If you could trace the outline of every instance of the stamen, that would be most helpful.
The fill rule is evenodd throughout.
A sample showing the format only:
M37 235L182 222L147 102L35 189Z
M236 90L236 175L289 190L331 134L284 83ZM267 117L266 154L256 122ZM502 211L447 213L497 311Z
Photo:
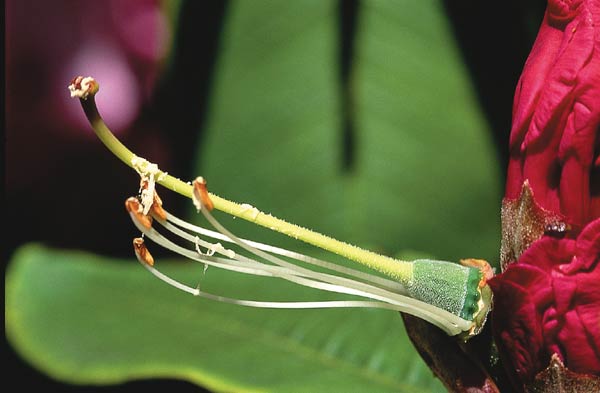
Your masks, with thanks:
M133 245L135 254L139 261L144 263L149 266L154 266L154 259L148 250L144 243L143 238L139 237L133 239Z
M150 239L170 250L188 258L217 267L229 270L245 273L266 276L272 276L281 278L302 285L316 289L359 296L368 297L388 302L394 302L392 293L381 295L370 293L347 286L331 284L306 278L312 276L322 276L322 273L307 271L308 274L303 277L297 275L296 271L276 266L268 265L237 255L236 256L240 263L234 261L215 258L199 257L192 252L177 245L165 238L153 229L147 229L136 223L136 226ZM213 261L219 261L217 264Z
M215 301L249 307L260 308L291 309L306 309L329 308L379 308L399 311L396 307L383 303L368 301L323 301L301 302L271 302L247 300L225 297L201 291L197 288L190 287L164 274L153 267L143 264L143 266L159 279L176 288L193 295Z
M134 156L131 160L132 167L137 171L141 178L140 187L140 200L143 207L143 214L147 216L155 200L155 191L156 177L161 173L159 170L157 165L146 160L140 157Z
M193 295L216 301L250 307L263 308L294 309L329 308L379 308L403 312L407 312L407 307L375 301L324 301L302 302L272 302L245 300L225 297L200 291L199 288L193 288L182 283L166 275L149 265L138 256L138 261L155 276L164 282L178 289ZM431 322L445 331L450 335L456 335L466 330L472 324L459 318L460 322L457 324L450 322L441 323L436 319L432 319ZM429 319L427 315L421 315L420 317Z
M319 284L320 289L362 296L393 303L399 306L403 307L403 311L419 316L435 324L448 324L448 319L453 320L458 320L469 327L473 324L447 311L415 299L358 282L349 279L316 272L296 266L257 249L246 243L222 226L207 209L202 209L202 199L198 198L198 200L201 205L200 211L213 227L240 246L253 254L279 266L285 267L301 275L315 278L321 281L327 281L336 284ZM290 281L297 282L297 279L293 279L282 277ZM314 287L316 286L303 284L303 285Z
M343 281L348 279L335 276L325 275L321 273L317 273L310 270L299 267L258 249L247 243L232 233L219 223L209 211L208 209L202 209L201 207L200 211L211 225L222 234L247 251L276 265L288 268L303 274L310 275L329 276L329 279L337 281ZM199 199L202 208L204 207L202 199Z
M140 197L142 200L146 200L146 204L149 204L149 209L147 210L160 218L160 219L165 220L166 218L166 213L162 207L162 200L157 193L154 185L150 191L150 181L148 177L141 177L140 184ZM152 198L152 202L149 202L150 198Z
M146 228L151 228L152 224L152 217L144 214L143 209L138 199L134 197L129 197L125 202L125 206L130 215L134 221L138 222Z
M161 220L166 220L166 212L162 207L162 201L157 192L155 190L154 196L154 200L150 212L154 215L158 216Z
M317 266L368 282L375 284L380 287L398 293L406 293L406 289L400 283L381 277L354 269L339 265L289 250L258 242L246 239L240 238L245 243L257 249L297 260L301 262ZM231 243L235 243L233 240L222 234L199 226L194 225L175 216L167 211L165 211L167 216L167 221L187 230L191 231L199 235L205 236Z
M321 290L358 296L374 299L389 304L385 308L393 307L394 310L406 312L427 320L444 330L449 334L454 335L469 329L472 323L457 316L447 311L415 299L386 291L379 288L370 287L366 284L330 275L331 281L344 281L346 285L333 284L306 277L314 277L323 278L326 274L311 271L306 269L302 269L305 274L299 275L298 271L277 266L268 265L236 255L237 258L244 258L243 263L233 260L227 260L211 257L200 257L198 253L184 248L173 243L161 235L153 228L147 229L136 221L132 222L150 239L162 246L172 251L190 259L216 267L238 272L257 275L278 277L294 283ZM363 287L358 289L348 283ZM301 269L292 264L289 265L293 268Z
M203 206L210 211L214 208L214 206L209 196L206 186L206 182L204 178L200 176L195 179L193 183L193 203L199 211Z
M189 250L177 245L158 233L152 228L146 228L141 225L137 221L133 221L137 228L149 239L165 248L170 250L180 255L192 260L216 267L241 273L243 273L264 276L274 276L271 272L265 271L259 263L249 264L243 265L234 260L206 256L200 257L195 251Z
M381 288L362 282L339 276L318 272L303 268L291 263L286 262L276 257L277 265L282 266L290 271L295 275L305 277L310 277L316 280L355 289L380 295L386 298L400 293L397 292L390 292L386 287ZM215 245L204 241L197 237L187 233L174 226L168 222L157 220L160 224L172 233L186 240L194 243L208 249L212 249L228 257L242 261L253 261L237 254L231 250L226 249ZM404 287L400 286L401 293L405 293ZM233 242L233 240L225 237L225 241ZM200 251L196 250L202 255L207 255ZM274 257L266 253L269 257L274 258ZM375 276L371 276L373 282ZM370 275L364 273L365 277Z

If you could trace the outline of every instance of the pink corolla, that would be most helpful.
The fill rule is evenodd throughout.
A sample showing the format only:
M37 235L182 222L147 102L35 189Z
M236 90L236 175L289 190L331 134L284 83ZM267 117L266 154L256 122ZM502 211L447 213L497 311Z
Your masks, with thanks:
M510 138L510 156L505 197L502 208L503 234L501 261L504 272L490 282L496 299L493 314L493 330L500 357L516 390L530 390L540 386L540 373L550 365L552 359L558 359L571 371L588 381L600 377L600 66L600 0L551 0L535 43L516 89L513 111L513 125Z

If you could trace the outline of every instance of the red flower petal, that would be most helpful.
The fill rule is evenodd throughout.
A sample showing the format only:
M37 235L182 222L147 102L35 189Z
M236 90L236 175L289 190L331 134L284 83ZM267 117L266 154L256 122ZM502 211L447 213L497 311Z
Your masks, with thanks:
M600 126L600 49L599 45L600 5L597 0L577 1L554 0L549 2L548 9L531 53L527 61L517 87L513 110L513 124L510 140L510 158L505 196L509 199L516 199L525 180L529 181L537 202L542 208L569 218L569 223L579 230L590 220L600 215L600 194L591 185L592 167L597 154Z
M531 245L514 264L509 265L506 271L488 281L495 294L495 303L492 315L493 330L500 353L508 373L512 375L515 386L519 387L530 382L534 376L549 364L551 356L556 353L571 371L600 375L600 218L585 227L577 240L545 236Z

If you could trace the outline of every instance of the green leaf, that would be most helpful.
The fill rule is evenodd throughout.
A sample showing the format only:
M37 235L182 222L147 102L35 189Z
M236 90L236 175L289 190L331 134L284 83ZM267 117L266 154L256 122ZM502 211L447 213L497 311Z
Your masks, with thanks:
M133 261L119 263L81 252L54 251L38 245L30 245L18 250L7 273L5 318L7 336L26 359L55 378L74 383L115 383L131 379L163 376L184 378L218 391L255 392L345 392L352 391L391 392L444 391L422 362L404 350L410 345L401 328L400 316L396 312L379 310L256 310L203 300L178 291L157 280ZM265 297L276 296L283 291L294 298L321 299L323 294L273 280L266 282L260 279ZM162 270L193 284L202 276L202 265L159 261ZM226 293L232 282L230 275L210 268L204 278L208 285ZM254 294L256 282L239 280L234 292Z
M423 250L440 259L453 260L468 257L484 258L496 264L499 247L499 216L500 192L499 175L489 131L478 106L465 68L445 17L441 2L429 0L416 2L368 1L362 3L356 47L356 59L352 84L357 135L357 163L351 190L351 203L347 211L353 214L354 239L394 252L405 249Z

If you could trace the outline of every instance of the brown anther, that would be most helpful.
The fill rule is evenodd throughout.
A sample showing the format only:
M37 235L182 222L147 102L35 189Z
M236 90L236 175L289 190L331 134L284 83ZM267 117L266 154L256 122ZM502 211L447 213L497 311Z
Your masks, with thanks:
M203 206L210 211L214 208L214 206L209 196L206 186L206 180L202 177L197 177L193 183L193 194L194 202L197 207Z
M125 202L125 206L128 212L143 226L149 230L152 226L152 217L143 214L142 212L143 210L141 205L137 198L133 197L129 197Z
M475 268L479 269L482 273L482 278L479 284L479 288L482 288L486 283L489 280L494 276L494 272L492 267L486 260L480 259L466 258L468 259L461 259L460 261L461 265Z
M161 199L155 191L154 195L153 202L151 209L152 213L157 216L160 220L164 220L163 221L167 219L167 215L165 211L162 207L162 201Z
M144 239L139 237L133 239L133 245L136 256L139 260L145 263L150 266L154 266L154 259L148 250L144 243Z
M150 211L160 219L165 220L167 219L167 215L165 211L162 207L162 200L159 196L155 189L153 195L153 202ZM147 179L142 178L140 181L140 190L147 190L149 184Z

